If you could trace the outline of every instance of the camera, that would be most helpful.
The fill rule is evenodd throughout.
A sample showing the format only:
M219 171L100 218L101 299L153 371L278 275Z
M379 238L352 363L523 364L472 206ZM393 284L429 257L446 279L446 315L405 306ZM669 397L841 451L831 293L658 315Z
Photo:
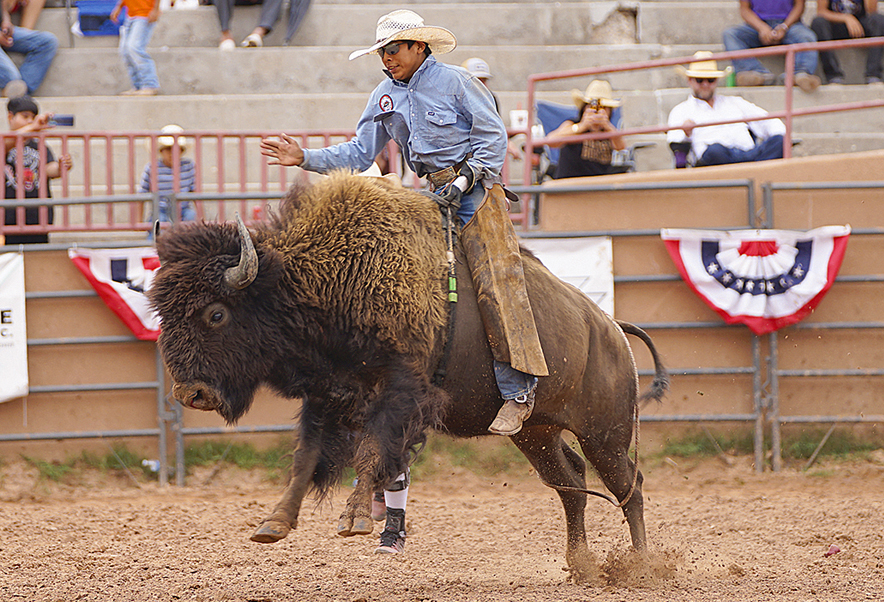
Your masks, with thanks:
M53 126L63 126L72 127L74 124L74 115L64 115L58 114L51 117L48 123Z
M589 100L588 104L590 108L594 111L598 111L599 110L601 106L600 99L596 98L594 98Z

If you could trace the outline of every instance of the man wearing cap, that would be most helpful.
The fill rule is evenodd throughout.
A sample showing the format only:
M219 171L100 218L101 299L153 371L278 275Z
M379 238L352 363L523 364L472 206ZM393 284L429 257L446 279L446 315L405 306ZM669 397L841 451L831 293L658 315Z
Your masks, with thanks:
M716 165L777 159L783 157L783 138L786 126L778 119L772 119L703 127L702 124L748 118L764 117L768 112L738 96L720 96L716 94L718 80L727 73L719 70L716 61L709 59L711 52L700 51L694 54L694 60L686 70L681 66L680 71L687 77L692 93L688 99L674 107L669 115L668 127L678 127L667 132L667 140L674 149L681 143L688 143L697 166Z
M495 358L493 369L504 403L488 431L508 436L518 432L533 410L537 377L549 375L528 302L517 239L507 212L501 175L507 148L506 130L488 89L462 68L437 62L435 56L453 51L457 38L445 28L424 25L423 19L411 10L396 10L378 19L375 45L351 53L350 60L372 53L379 54L387 78L375 88L358 123L355 139L322 149L302 149L294 138L281 133L278 140L266 139L261 141L261 151L271 164L294 166L321 173L343 168L364 171L370 167L375 157L391 138L398 144L409 167L419 176L427 179L430 190L440 197L440 203L454 208L464 226L460 236L478 294L480 310ZM404 504L392 507L387 494L387 522L378 552L398 552L404 544Z
M621 101L613 99L613 91L609 82L602 80L592 80L583 94L578 90L572 90L572 97L578 109L578 118L574 121L567 119L555 130L548 135L549 140L548 145L552 147L562 146L553 179L574 177L604 175L614 173L612 166L613 151L625 149L624 137L617 135L607 138L565 144L556 139L592 132L608 132L613 133L618 131L612 122L613 109L621 105Z

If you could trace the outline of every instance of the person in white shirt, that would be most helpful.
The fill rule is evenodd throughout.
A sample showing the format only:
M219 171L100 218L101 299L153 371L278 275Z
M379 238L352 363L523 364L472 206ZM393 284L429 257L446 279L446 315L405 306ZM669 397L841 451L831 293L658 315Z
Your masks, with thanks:
M718 69L717 62L708 58L713 54L707 51L700 51L694 54L694 60L687 69L681 68L682 73L687 77L692 93L688 99L674 107L669 115L668 126L681 128L667 131L667 140L675 152L678 143L690 143L690 151L694 158L696 166L716 165L769 160L783 158L783 138L786 126L778 119L771 119L721 125L705 126L701 124L745 118L754 118L766 116L768 112L738 96L720 96L716 94L717 82L727 73Z

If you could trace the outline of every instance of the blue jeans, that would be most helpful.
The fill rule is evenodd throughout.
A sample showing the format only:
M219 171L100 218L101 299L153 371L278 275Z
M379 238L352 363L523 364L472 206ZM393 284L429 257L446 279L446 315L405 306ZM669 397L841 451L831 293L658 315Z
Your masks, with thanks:
M180 221L195 221L197 217L196 211L189 201L179 201L178 205ZM159 211L160 213L159 222L178 222L178 218L173 218L170 211L169 200L164 203L160 203Z
M735 51L763 47L758 31L746 23L727 29L723 35L723 43L727 51ZM801 23L797 22L788 29L782 40L782 44L812 43L817 41L816 36L811 29ZM818 57L816 51L807 51L795 54L795 73L802 72L812 74L816 71ZM733 67L736 72L749 71L756 71L762 73L770 73L756 57L733 59ZM766 22L769 26L774 27L783 22L779 20L767 20Z
M699 161L698 166L704 165L706 166L771 160L783 158L783 135L775 135L762 142L758 143L754 148L747 150L729 148L717 143L707 147Z
M34 93L42 83L56 53L58 45L58 40L52 33L15 27L13 34L13 45L0 53L0 88L4 87L13 80L23 80L27 85L29 93ZM23 54L25 58L20 68L16 66L10 57L5 53L14 52Z
M537 386L538 377L514 369L510 364L494 360L493 368L496 381L502 398L506 400L526 395ZM463 195L457 215L464 225L470 220L483 201L486 191L479 181L469 194Z
M119 51L125 63L131 81L135 89L154 88L159 88L155 63L146 50L156 24L148 22L147 18L138 17L134 18L127 18L120 29Z

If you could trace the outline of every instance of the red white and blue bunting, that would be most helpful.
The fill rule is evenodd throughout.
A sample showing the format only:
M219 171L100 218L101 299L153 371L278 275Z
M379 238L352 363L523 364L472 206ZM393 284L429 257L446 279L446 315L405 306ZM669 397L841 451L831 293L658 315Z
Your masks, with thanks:
M159 316L150 308L146 293L160 264L155 248L136 248L110 249L89 249L79 248L69 249L69 257L90 283L105 303L124 323L138 339L156 341L160 331Z
M812 312L832 285L843 260L850 232L850 226L827 226L805 232L781 230L706 231L702 230L664 229L660 233L683 279L693 291L728 323L743 323L759 336L798 322Z

